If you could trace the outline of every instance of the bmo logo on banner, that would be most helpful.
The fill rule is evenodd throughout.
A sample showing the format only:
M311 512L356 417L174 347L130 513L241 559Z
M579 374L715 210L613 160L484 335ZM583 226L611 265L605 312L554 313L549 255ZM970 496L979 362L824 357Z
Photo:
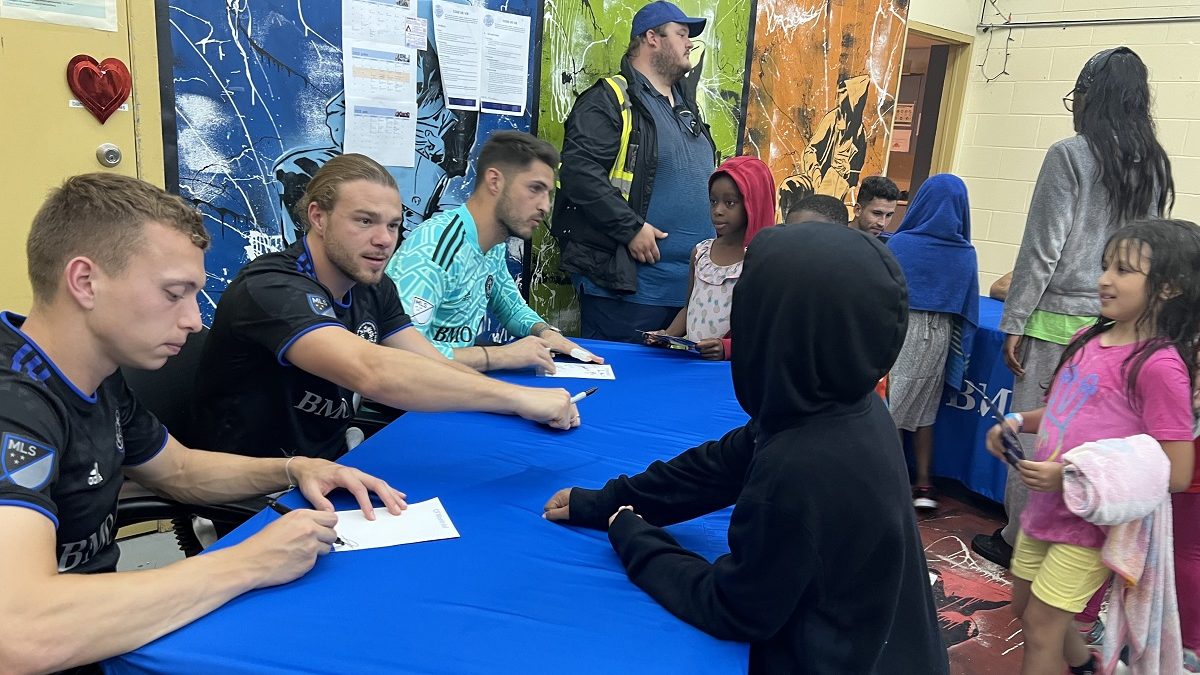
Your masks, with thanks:
M1009 410L1010 400L1012 389L1001 387L996 387L994 393L988 394L988 383L977 383L964 379L965 391L950 393L944 403L946 406L960 410L977 412L979 416L984 417L990 416L992 407L997 408L1001 415L1006 414Z

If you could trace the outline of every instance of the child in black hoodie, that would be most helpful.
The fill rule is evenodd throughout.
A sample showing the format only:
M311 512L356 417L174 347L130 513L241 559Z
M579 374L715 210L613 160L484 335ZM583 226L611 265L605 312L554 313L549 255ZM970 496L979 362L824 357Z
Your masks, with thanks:
M947 654L940 638L923 551L912 510L903 455L888 410L872 389L897 357L907 326L907 290L897 263L884 246L860 232L816 223L765 229L750 246L733 302L732 331L740 343L731 364L736 394L751 422L634 476L611 479L601 490L570 488L557 492L545 506L545 518L604 529L634 582L678 617L718 638L752 642L750 673L947 674ZM728 537L731 552L712 563L680 546L662 527L703 515L734 504Z

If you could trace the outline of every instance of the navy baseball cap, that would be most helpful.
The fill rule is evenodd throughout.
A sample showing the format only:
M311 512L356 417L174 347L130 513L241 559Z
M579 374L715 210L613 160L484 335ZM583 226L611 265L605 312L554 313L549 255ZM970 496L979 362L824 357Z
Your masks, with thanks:
M677 6L665 0L658 0L641 8L634 16L632 24L631 38L642 34L651 29L670 22L675 22L689 26L689 37L695 37L702 32L706 24L706 18L687 17Z

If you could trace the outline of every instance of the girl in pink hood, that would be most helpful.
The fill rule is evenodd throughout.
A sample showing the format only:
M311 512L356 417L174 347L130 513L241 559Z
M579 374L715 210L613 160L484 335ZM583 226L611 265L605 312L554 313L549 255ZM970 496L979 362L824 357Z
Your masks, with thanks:
M667 328L657 333L686 338L696 342L702 358L716 360L729 359L731 355L730 318L734 286L741 274L746 247L759 231L776 223L775 183L769 167L756 157L738 156L725 160L709 178L710 213L717 237L700 242L693 251L687 303Z

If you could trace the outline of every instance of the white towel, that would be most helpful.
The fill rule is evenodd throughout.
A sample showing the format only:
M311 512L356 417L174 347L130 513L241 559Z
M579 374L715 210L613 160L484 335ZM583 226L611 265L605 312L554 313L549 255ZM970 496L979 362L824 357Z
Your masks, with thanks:
M1082 445L1064 454L1063 497L1069 511L1094 524L1109 527L1101 555L1103 561L1116 575L1112 589L1101 666L1102 673L1113 673L1123 645L1130 647L1130 672L1134 675L1165 675L1182 671L1182 649L1174 575L1171 502L1169 492L1170 462L1157 440L1144 434L1127 438L1102 440Z

